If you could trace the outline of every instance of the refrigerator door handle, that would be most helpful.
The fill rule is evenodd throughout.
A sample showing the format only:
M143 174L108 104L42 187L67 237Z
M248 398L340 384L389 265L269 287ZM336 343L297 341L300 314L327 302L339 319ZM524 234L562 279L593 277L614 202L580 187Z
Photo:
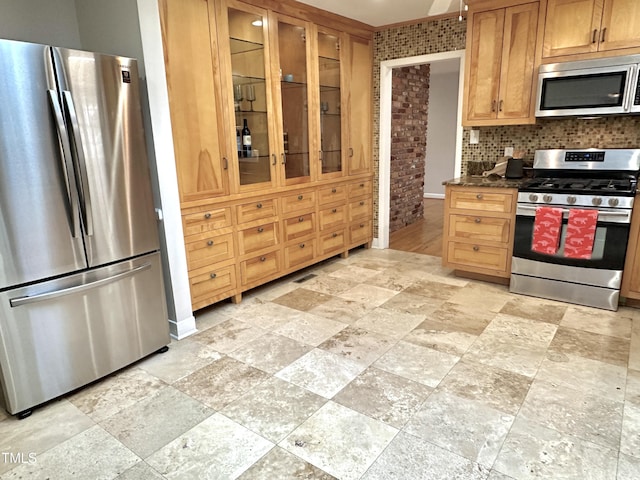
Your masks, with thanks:
M144 270L151 268L151 263L146 263L127 271L116 274L112 276L100 279L92 282L63 289L31 296L27 296L10 299L10 305L12 308L44 301L64 296L71 295L121 280L124 278L132 276Z
M68 133L60 106L56 91L52 89L47 90L49 102L53 111L58 138L60 142L60 146L62 162L62 170L64 174L65 186L71 212L71 232L73 238L79 238L79 217L77 192L75 184L76 182L72 161L69 157L71 150Z
M66 90L63 93L65 109L71 124L71 128L75 149L76 168L80 177L80 187L81 209L87 236L93 236L93 230L92 205L88 180L86 164L77 116L72 96L70 91Z

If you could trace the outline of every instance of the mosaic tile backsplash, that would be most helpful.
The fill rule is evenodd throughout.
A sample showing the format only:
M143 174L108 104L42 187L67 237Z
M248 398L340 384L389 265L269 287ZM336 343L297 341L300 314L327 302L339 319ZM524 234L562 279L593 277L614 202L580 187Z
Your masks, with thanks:
M525 160L532 160L535 149L558 148L640 148L640 117L628 116L626 117L606 117L592 120L570 119L541 119L534 125L486 127L477 127L480 131L480 142L475 145L469 145L469 130L464 131L462 150L462 174L466 173L467 161L496 161L503 155L505 147L513 147L526 150ZM374 236L378 237L377 175L379 164L379 137L380 61L464 49L465 45L467 23L456 17L392 28L374 33L374 139L374 169L376 173L374 198L377 202L374 206Z

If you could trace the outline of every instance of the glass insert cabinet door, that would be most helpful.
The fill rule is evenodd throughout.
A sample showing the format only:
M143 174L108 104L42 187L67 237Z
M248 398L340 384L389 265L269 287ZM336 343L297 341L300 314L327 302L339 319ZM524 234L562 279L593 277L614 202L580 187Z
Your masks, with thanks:
M320 100L319 116L320 120L320 143L322 170L323 175L338 173L341 174L343 169L342 155L341 86L341 67L340 40L339 35L318 31L318 57Z
M269 97L267 93L266 68L266 47L265 40L267 36L265 30L266 16L233 8L228 8L228 24L234 104L236 137L240 185L245 185L272 182L269 130Z
M310 181L310 154L308 93L307 56L307 32L304 26L291 24L280 19L277 23L280 88L282 123L282 162L284 166L284 175L287 183Z

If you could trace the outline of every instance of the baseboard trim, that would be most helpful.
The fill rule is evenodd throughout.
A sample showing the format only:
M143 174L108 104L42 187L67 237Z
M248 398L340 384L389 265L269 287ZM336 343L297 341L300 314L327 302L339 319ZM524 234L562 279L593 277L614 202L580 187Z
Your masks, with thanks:
M423 198L439 199L444 199L445 197L445 195L444 194L436 193L424 193L423 196Z

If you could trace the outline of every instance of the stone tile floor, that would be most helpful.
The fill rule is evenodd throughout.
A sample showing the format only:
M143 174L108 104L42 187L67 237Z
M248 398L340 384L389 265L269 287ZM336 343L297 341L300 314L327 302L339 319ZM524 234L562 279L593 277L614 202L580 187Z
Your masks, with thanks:
M440 258L395 251L361 249L250 292L239 306L224 302L197 314L198 334L172 344L169 353L153 356L88 387L36 410L31 418L19 422L0 413L0 479L265 479L577 479L640 479L640 310L622 308L616 313L510 294L506 287L457 278L440 266ZM310 272L317 276L300 283L294 282Z

